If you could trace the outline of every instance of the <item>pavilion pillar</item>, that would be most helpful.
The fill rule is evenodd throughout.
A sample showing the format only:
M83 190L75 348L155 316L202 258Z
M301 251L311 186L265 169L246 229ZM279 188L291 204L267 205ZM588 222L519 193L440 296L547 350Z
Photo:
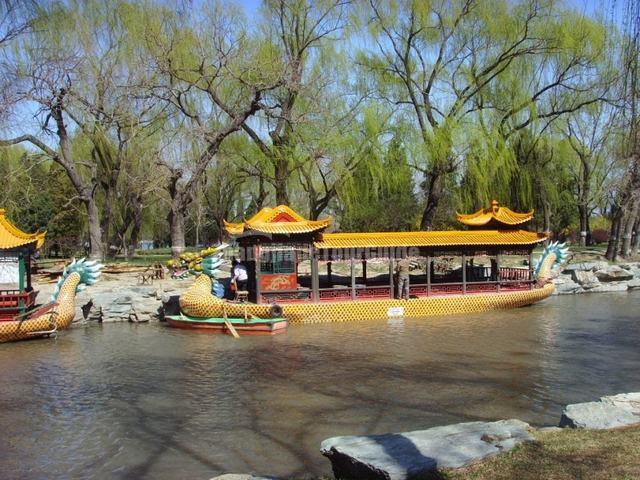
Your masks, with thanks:
M25 258L27 258L26 265L26 287L29 292L32 288L31 289L32 284L31 275L31 256L30 254Z
M529 253L528 257L529 269L529 284L531 290L533 287L533 257L532 250L530 250Z
M20 253L18 257L18 290L22 293L25 287L24 283L25 275L25 266L24 257L22 253Z
M350 254L351 277L351 296L352 300L355 300L356 296L356 289L355 268L355 261L354 256L352 251Z
M467 294L466 277L467 270L466 259L466 255L463 251L462 256L462 284L463 294Z
M500 283L501 279L500 270L500 256L499 252L496 252L496 273L497 287L497 291L500 292Z
M20 253L18 259L18 270L19 274L18 283L18 289L20 293L23 293L25 287L24 283L25 277L25 262L23 253ZM26 305L25 304L25 300L21 299L18 306L20 313L24 313Z
M318 259L317 250L312 243L310 250L311 264L311 273L312 301L316 304L319 300L319 276Z
M430 254L427 254L426 259L426 267L427 289L427 296L431 296L431 268L432 258Z
M362 262L363 280L363 284L365 284L366 286L367 278L367 265L366 256L364 252L362 255Z
M256 299L256 303L258 304L262 303L261 290L261 284L260 286L261 280L261 252L260 245L256 244L253 251L255 262L255 283Z
M329 261L327 263L327 281L330 287L332 287L333 283L332 278L332 263L333 262Z
M390 296L391 299L395 298L394 293L394 275L393 277L394 271L394 266L393 257L390 251L389 256L389 278Z

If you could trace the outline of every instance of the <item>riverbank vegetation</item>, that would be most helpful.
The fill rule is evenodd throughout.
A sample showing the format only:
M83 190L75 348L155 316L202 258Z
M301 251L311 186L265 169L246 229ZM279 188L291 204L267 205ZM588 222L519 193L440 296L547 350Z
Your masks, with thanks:
M618 480L640 478L640 451L637 447L640 440L640 425L609 430L583 430L563 429L559 431L536 431L534 435L537 441L518 446L513 450L464 469L444 473L441 478L449 480L509 480L514 479L527 480L531 479L564 480L587 478L602 480Z
M67 255L86 249L93 257L131 256L140 240L153 240L156 246L171 246L174 255L190 245L211 244L224 238L223 221L248 217L264 206L286 203L312 219L332 214L339 228L364 231L454 228L455 211L471 211L488 206L493 197L517 210L537 209L535 228L584 244L608 242L607 257L637 253L640 237L640 158L639 97L640 7L634 0L602 2L589 11L559 0L417 2L410 0L264 0L256 10L228 0L197 3L129 0L73 0L62 2L9 0L0 3L0 174L4 181L0 203L20 227L48 229L49 253Z

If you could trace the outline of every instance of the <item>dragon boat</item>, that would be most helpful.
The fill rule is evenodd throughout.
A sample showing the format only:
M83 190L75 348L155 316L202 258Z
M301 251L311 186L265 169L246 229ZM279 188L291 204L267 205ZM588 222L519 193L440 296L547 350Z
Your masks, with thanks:
M76 293L97 281L101 273L102 265L94 261L88 261L84 259L72 261L64 270L56 285L55 289L48 304L27 312L18 315L11 320L0 321L0 342L6 342L46 336L50 336L60 330L66 329L72 322L75 316L75 301Z
M419 317L433 315L456 314L522 307L543 300L553 293L552 275L568 254L564 244L550 243L534 265L532 249L548 239L546 235L523 229L524 225L533 219L533 211L518 214L494 200L491 206L470 214L457 214L458 220L468 228L463 230L364 233L326 233L325 229L331 225L332 219L307 220L285 205L264 209L249 219L238 223L225 222L226 231L235 238L239 259L247 266L249 303L231 302L215 295L214 291L220 289L214 275L222 262L224 246L203 251L191 264L200 272L193 284L179 297L182 314L194 320L249 315L260 318L285 317L292 323L306 323L377 319L393 316ZM396 299L395 267L401 258L408 258L412 265L408 299Z
M94 261L75 260L65 269L57 284L50 303L36 308L35 300L39 291L33 289L31 282L31 263L33 255L43 246L46 232L27 233L21 230L8 219L4 209L0 209L0 342L5 342L52 335L70 325L75 315L75 296L77 291L96 282L99 278L102 266Z

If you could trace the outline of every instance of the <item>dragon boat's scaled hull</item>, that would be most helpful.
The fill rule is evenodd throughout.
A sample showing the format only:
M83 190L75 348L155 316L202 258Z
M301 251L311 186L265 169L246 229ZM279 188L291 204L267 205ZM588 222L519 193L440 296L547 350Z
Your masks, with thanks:
M287 304L281 304L282 314L291 323L301 324L305 323L338 322L386 318L390 315L401 315L407 317L420 317L437 315L458 314L515 308L530 305L546 298L554 292L554 285L549 283L541 287L527 290L457 295L447 295L412 298L408 300L389 299ZM224 312L230 317L242 317L246 313L263 318L269 318L272 305L264 304L242 304L226 302L208 297L210 301L198 296L195 290L181 297L181 307L184 314L194 317L222 317Z
M175 328L207 331L211 333L229 334L230 332L225 322L226 321L233 325L236 332L242 335L271 335L284 332L289 324L285 318L260 319L249 319L245 321L244 318L201 318L187 317L183 315L166 317L168 325Z
M4 321L0 322L0 343L30 339L48 336L54 334L59 328L56 319L56 313L53 307L49 306L36 310L31 313L30 317L22 320L18 320Z

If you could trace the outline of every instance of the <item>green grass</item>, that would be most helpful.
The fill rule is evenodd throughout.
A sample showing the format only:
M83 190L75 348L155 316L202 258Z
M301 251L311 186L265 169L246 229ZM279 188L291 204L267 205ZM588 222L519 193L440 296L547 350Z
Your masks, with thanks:
M511 451L463 469L443 472L439 478L450 480L509 480L513 479L528 480L555 480L588 479L609 480L640 479L640 426L634 426L609 430L580 430L564 429L559 431L535 432L536 441L523 444Z

